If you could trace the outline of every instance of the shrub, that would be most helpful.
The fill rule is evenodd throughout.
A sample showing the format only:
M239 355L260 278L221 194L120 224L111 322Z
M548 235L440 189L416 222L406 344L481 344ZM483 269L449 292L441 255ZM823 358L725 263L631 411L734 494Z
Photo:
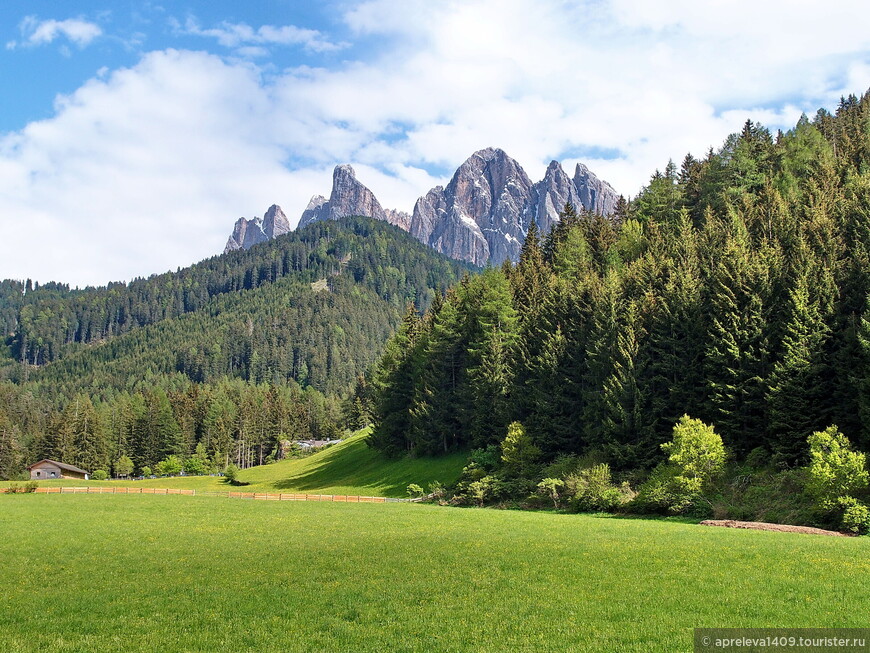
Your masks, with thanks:
M6 487L5 492L5 493L9 494L13 494L18 493L20 489L17 483L11 483L10 485Z
M693 493L688 493L678 480L679 470L673 465L661 464L653 470L648 479L640 487L637 494L631 502L631 508L641 513L680 514L696 512L699 496Z
M32 480L23 485L22 491L26 493L34 493L38 486L38 481Z
M152 475L152 471L150 467L148 466L144 466L141 470L142 474L144 477L148 477Z
M407 486L407 494L412 498L418 498L423 496L424 492L423 488L417 484L412 483Z
M868 485L868 473L866 469L866 454L852 451L849 440L833 424L824 431L811 434L808 439L810 454L809 477L807 483L807 490L816 500L822 509L832 509L839 499L847 497Z
M619 488L613 484L609 465L603 463L581 470L575 474L569 475L565 481L567 490L572 499L572 507L579 511L611 511L624 504L633 497L633 493L627 483Z
M841 519L841 527L847 531L860 534L865 534L870 532L870 509L852 497L841 497L838 501L839 506L843 511Z
M674 480L690 494L700 493L706 484L723 469L725 462L725 451L721 437L715 433L713 427L705 424L701 421L685 415L674 425L672 441L660 446L668 455L668 459L678 472Z
M157 475L163 475L167 476L176 475L182 471L182 462L176 455L171 455L156 464Z
M555 478L545 478L537 484L537 486L539 493L545 494L551 498L554 503L554 506L557 510L560 506L560 496L559 491L565 486L565 482L561 479Z
M444 497L446 489L439 481L433 481L427 485L428 494L434 499L439 501Z
M95 470L91 475L91 480L102 481L107 480L109 475L105 470Z
M209 462L206 458L196 454L195 454L184 461L183 467L186 473L194 475L202 475L208 473L210 466Z
M507 435L501 444L501 459L503 468L507 475L525 477L530 477L541 454L540 449L535 445L523 426L520 422L513 422L508 427Z
M486 500L491 497L494 481L496 480L491 476L486 476L478 480L473 482L468 486L469 498L475 501L479 507L483 507Z
M116 476L121 477L127 477L133 473L134 466L132 461L129 456L123 454L116 462L114 466Z
M224 470L224 475L227 481L231 484L235 485L237 482L240 469L234 464L230 463Z

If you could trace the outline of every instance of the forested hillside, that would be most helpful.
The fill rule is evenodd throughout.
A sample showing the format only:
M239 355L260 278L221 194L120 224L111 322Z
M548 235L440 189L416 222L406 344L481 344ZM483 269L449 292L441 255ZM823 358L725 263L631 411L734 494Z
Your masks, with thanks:
M676 422L684 413L716 427L733 459L772 462L785 469L808 461L808 435L834 424L863 451L870 447L870 95L843 99L835 115L822 110L811 120L804 117L790 132L774 134L752 122L700 160L687 155L680 166L668 164L633 201L619 205L619 224L567 207L557 228L542 238L531 229L518 262L464 281L421 317L409 313L372 376L358 388L359 397L369 397L376 424L371 444L391 454L448 451L464 447L503 447L490 468L508 465L504 448L508 425L516 420L525 430L536 461L543 464L566 454L590 456L622 471L651 468L665 458L661 445L669 440Z
M0 404L0 476L13 476L25 460L53 457L91 469L109 469L122 455L130 456L137 470L154 465L168 456L191 457L200 445L200 456L218 467L231 460L244 467L276 454L280 441L335 435L340 427L339 400L379 354L409 304L421 311L468 269L435 253L395 227L364 217L315 224L247 250L216 257L181 271L101 288L71 290L61 284L1 283L0 312L8 330L5 357L0 358L0 372L5 377Z

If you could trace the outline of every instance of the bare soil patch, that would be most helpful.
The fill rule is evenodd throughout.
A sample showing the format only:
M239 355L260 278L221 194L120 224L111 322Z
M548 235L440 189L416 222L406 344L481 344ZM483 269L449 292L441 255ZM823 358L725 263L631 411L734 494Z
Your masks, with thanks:
M811 527L787 525L759 522L751 522L731 520L706 520L699 523L703 525L732 528L747 529L808 534L833 536L842 537L850 537L849 534Z

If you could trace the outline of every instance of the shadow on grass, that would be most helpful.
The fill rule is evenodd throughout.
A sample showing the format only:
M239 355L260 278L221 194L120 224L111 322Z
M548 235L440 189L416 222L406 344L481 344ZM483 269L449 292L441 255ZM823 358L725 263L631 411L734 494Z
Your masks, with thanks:
M682 516L670 516L651 514L613 513L599 512L597 513L582 513L589 517L625 520L659 521L672 523L689 524L697 524L704 519Z
M418 458L390 459L368 446L362 437L354 441L328 449L308 459L304 469L298 473L272 483L276 489L294 489L305 492L312 492L331 487L356 488L363 494L367 491L387 496L402 497L407 494L407 486L413 482L424 487L431 482L452 483L457 479L467 457L466 453L454 454L438 458Z

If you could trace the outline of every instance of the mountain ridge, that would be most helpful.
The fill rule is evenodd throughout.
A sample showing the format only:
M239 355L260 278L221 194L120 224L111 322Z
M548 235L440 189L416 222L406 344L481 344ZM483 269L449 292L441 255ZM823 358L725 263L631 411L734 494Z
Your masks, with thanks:
M297 229L318 221L360 215L388 222L401 228L442 254L479 266L517 260L530 223L534 219L544 234L559 220L559 213L568 202L579 209L607 216L614 214L618 196L612 186L599 178L583 163L576 164L573 178L569 177L558 161L551 161L542 180L534 183L519 163L499 148L490 148L477 151L462 163L446 186L436 186L417 199L412 213L384 208L372 191L358 180L352 166L345 164L335 166L330 196L314 195L300 217ZM225 251L248 248L271 237L258 221L241 218L236 224Z

